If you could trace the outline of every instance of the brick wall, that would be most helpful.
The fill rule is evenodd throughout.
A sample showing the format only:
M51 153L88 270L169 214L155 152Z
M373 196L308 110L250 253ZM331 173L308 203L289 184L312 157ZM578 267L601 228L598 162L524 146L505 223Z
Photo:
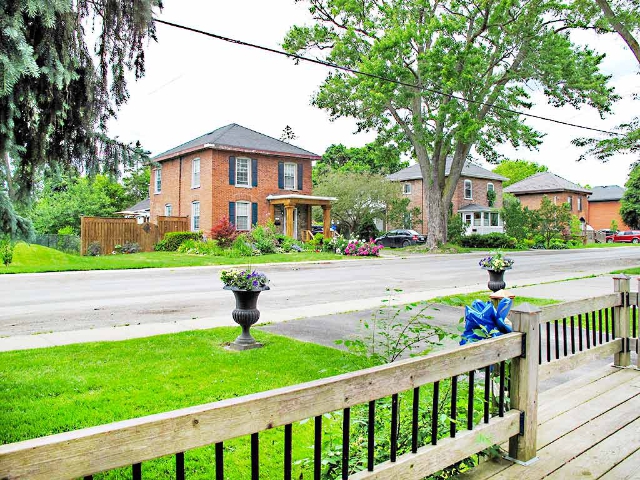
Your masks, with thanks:
M572 205L571 214L588 219L589 217L589 205L587 201L587 195L574 192L562 191L564 192L555 192L543 194L532 194L516 195L523 207L529 207L529 209L539 209L543 197L546 196L557 205L567 202L567 197L572 196ZM578 209L579 199L580 197L582 200L582 210Z
M422 187L423 183L422 179L404 181L400 182L400 188L403 193L404 189L404 185L408 183L411 187L411 194L403 194L403 198L408 197L410 201L408 208L412 209L416 207L420 208L422 224L413 224L414 229L420 233L426 233L427 220L426 215L426 210L424 207L424 200ZM403 225L390 225L389 228L401 228Z
M612 219L617 222L619 230L631 230L623 221L619 213L620 207L620 201L609 201L607 202L589 202L588 223L596 230L605 229L609 229Z
M265 224L269 218L269 206L266 199L267 195L301 194L310 195L312 190L311 177L311 160L286 158L244 153L209 149L186 155L182 159L176 158L162 162L162 193L154 194L155 174L151 174L151 221L156 221L158 215L163 215L165 204L170 203L173 208L172 215L191 216L191 206L194 201L200 201L200 229L206 232L224 216L228 216L229 210L228 202L245 201L258 204L258 224ZM229 185L229 156L252 158L257 159L258 171L258 187L248 187ZM303 164L303 190L283 190L278 188L278 161ZM200 188L191 188L192 160L200 157Z

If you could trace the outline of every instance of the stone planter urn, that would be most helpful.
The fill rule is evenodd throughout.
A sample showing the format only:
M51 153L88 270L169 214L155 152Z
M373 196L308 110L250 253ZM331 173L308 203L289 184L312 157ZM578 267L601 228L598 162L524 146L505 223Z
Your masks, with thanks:
M237 287L225 286L224 289L232 291L235 297L236 303L236 307L232 312L232 318L242 329L241 334L230 344L229 348L235 350L247 350L255 348L260 348L264 344L258 343L250 333L250 327L258 321L260 317L260 313L257 307L257 303L259 295L262 291L269 290L269 285L252 290L248 290L238 289Z
M494 293L505 288L506 284L504 280L504 274L506 270L510 269L510 267L503 270L495 270L483 268L489 272L489 277L488 288Z

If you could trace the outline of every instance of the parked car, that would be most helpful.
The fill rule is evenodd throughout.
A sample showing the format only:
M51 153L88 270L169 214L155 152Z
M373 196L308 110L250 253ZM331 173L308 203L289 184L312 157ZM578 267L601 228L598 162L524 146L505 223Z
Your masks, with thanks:
M636 230L631 231L623 231L616 233L612 235L608 235L605 239L606 243L633 243L635 244L640 243L640 231Z
M383 235L375 239L375 244L387 247L406 247L408 246L426 242L426 236L420 234L414 230L402 229L397 229L386 233Z

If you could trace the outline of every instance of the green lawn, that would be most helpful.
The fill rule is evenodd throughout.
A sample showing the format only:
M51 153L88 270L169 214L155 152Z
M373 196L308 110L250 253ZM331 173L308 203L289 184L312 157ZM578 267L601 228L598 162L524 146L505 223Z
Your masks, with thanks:
M623 273L630 276L639 275L640 275L640 267L632 267L632 268L617 270L610 272L612 274L616 274Z
M436 303L453 306L470 306L474 300L479 299L477 300L487 301L492 292L487 290L465 294L460 294L438 297L428 300L429 303ZM514 305L518 305L524 303L528 303L534 305L541 306L559 303L561 301L546 298L528 297L519 297L517 295L514 301Z
M346 258L344 256L328 253L304 252L284 254L275 254L247 257L232 257L192 255L173 252L150 252L126 255L108 255L93 257L68 254L50 248L32 244L20 243L16 245L12 264L7 267L0 265L0 273L24 273L89 270L107 270L199 266L216 265L254 265L267 263L334 260Z
M25 351L0 353L0 443L7 443L205 403L308 381L341 373L365 366L362 359L338 350L257 331L254 335L265 344L265 348L242 352L230 352L223 349L223 343L232 341L238 333L238 328L218 328L210 330L175 334L118 342L94 343ZM260 434L262 478L278 478L282 476L282 428L277 428ZM249 438L225 442L225 478L242 479L249 477ZM188 479L213 478L213 447L205 447L186 452L185 459ZM313 422L294 425L294 460L312 456ZM174 459L170 457L143 463L143 478L148 479L171 478ZM130 469L120 469L93 478L130 478ZM294 478L300 478L305 465L294 465ZM333 422L326 420L326 427L331 430ZM334 428L339 429L339 423L336 419Z

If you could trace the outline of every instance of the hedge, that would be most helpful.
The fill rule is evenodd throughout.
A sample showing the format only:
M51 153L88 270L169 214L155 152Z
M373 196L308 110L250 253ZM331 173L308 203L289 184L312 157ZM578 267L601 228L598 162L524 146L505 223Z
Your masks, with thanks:
M485 235L479 234L472 234L462 237L461 242L461 246L469 248L516 248L517 243L515 239L503 233L493 232Z
M188 240L193 240L198 241L202 240L202 232L192 232L170 232L166 233L163 239L154 246L155 251L176 251L182 243Z

